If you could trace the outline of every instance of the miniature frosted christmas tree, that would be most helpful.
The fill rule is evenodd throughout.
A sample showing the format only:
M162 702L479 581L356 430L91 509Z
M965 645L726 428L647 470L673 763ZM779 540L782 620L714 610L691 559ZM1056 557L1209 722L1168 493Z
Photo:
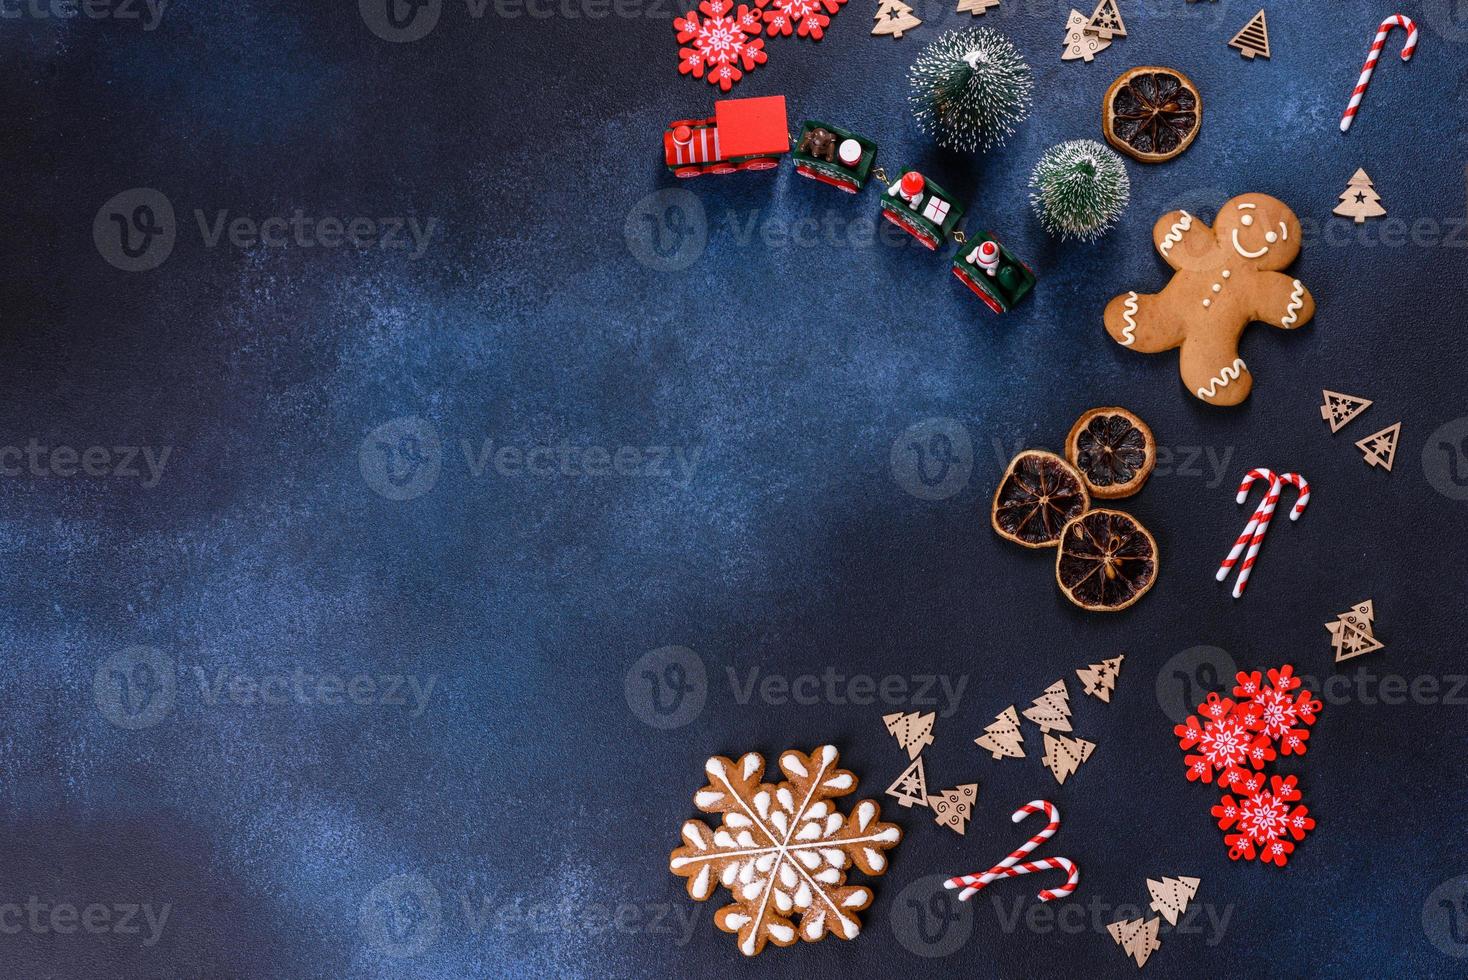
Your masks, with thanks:
M1036 724L1045 732L1054 731L1069 732L1073 729L1069 720L1070 712L1068 701L1068 693L1062 678L1053 684L1041 695L1033 701L1032 707L1023 712L1025 718Z
M923 749L933 743L932 728L936 713L920 714L916 712L906 714L896 713L885 715L883 719L889 733L895 737L901 747L908 751L910 759L916 759Z
M1385 215L1387 211L1380 205L1380 198L1369 175L1359 167L1348 183L1347 189L1339 195L1339 204L1332 210L1335 215L1353 218L1356 224L1362 224L1369 218Z
M1047 733L1044 736L1044 754L1041 761L1052 773L1060 785L1090 757L1096 746L1084 739L1053 736Z
M909 71L910 92L909 101L920 128L944 148L967 151L1001 145L1027 115L1031 104L1033 81L1030 68L1017 49L1004 35L992 29L970 27L947 32L923 49Z
M1147 879L1148 890L1153 900L1150 907L1164 917L1170 925L1176 926L1179 918L1197 892L1201 880L1193 877L1185 877L1171 878L1165 877L1160 880Z
M1124 211L1129 201L1130 182L1123 162L1114 151L1094 140L1080 139L1065 142L1052 147L1043 154L1032 173L1030 181L1032 207L1047 231L1064 239L1094 240L1109 230Z
M922 21L914 15L911 7L898 0L881 0L874 18L875 25L871 33L875 35L890 35L896 38L901 38L904 32L921 25Z
M1118 655L1099 664L1092 664L1087 668L1077 669L1077 674L1083 685L1083 692L1108 703L1115 686L1124 655Z
M998 760L1004 757L1023 758L1024 754L1018 716L1015 707L1012 705L996 716L995 721L986 726L984 735L974 740L975 744L991 752L993 759Z

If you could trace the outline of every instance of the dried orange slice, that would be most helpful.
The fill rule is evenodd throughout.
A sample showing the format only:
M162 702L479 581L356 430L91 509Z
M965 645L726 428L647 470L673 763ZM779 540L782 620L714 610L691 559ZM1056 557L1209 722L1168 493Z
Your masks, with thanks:
M1172 159L1188 148L1201 127L1202 99L1194 83L1183 73L1174 69L1156 66L1141 66L1130 69L1117 78L1106 91L1103 101L1103 132L1109 144L1142 162L1155 163Z
M1065 445L1065 455L1086 482L1090 494L1095 498L1112 499L1127 497L1137 493L1149 477L1156 464L1156 443L1150 428L1134 414L1124 408L1104 407L1089 410L1080 417L1069 432Z
M1061 590L1072 603L1090 611L1117 611L1127 608L1148 591L1155 581L1159 562L1155 539L1136 519L1120 511L1095 509L1071 520L1062 531L1056 566L1056 577Z
M1000 536L1029 548L1054 547L1060 539L1061 531L1068 521L1084 513L1091 505L1083 479L1065 460L1054 454L1039 450L1024 450L1011 461L995 494L991 511L991 524Z

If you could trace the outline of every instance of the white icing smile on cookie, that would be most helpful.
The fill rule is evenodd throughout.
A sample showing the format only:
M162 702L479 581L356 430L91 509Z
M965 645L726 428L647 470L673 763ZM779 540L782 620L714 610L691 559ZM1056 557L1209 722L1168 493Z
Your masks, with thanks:
M1252 251L1246 250L1240 242L1238 228L1232 231L1232 243L1235 250L1240 256L1249 259L1254 259L1265 255L1269 250L1269 245L1262 246L1256 251Z
M1238 230L1234 230L1231 235L1233 247L1240 256L1249 259L1259 258L1268 253L1270 246L1281 240L1288 240L1288 228L1284 221L1279 222L1279 234L1271 230L1264 235L1266 243L1256 251L1248 251L1240 242ZM1255 205L1250 203L1242 203L1237 205L1238 209L1245 212L1239 219L1240 224L1245 227L1251 227L1254 223L1254 215L1248 212L1255 209Z

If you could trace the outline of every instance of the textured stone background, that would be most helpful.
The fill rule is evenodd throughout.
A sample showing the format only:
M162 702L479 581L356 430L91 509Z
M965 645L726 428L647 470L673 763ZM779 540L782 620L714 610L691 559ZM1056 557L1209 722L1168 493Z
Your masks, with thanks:
M1468 942L1463 800L1462 608L1468 417L1463 371L1465 14L1444 0L1413 4L1423 41L1406 66L1389 49L1350 136L1335 128L1382 5L1270 4L1273 61L1245 62L1225 44L1256 4L1122 0L1131 34L1089 65L1058 61L1067 5L1009 0L979 22L1009 33L1037 70L1037 110L1005 148L974 158L940 154L911 128L904 68L939 30L972 22L941 2L919 6L925 25L901 41L868 36L873 3L852 3L819 46L786 38L734 94L787 94L792 110L872 134L885 164L923 166L1040 273L1039 292L1012 315L993 317L948 274L948 259L871 233L875 191L853 198L781 171L677 184L662 170L658 141L669 119L708 113L717 91L677 75L670 7L655 1L518 8L430 2L398 31L365 2L182 4L162 12L101 6L102 19L6 5L0 28L6 84L0 443L6 670L0 673L0 973L29 977L836 976L914 971L963 976L1134 975L1103 929L1161 873L1203 878L1193 935L1164 936L1156 975L1461 975ZM966 838L883 803L908 832L857 943L771 951L749 966L665 868L708 756L834 742L876 795L906 764L880 723L888 704L851 704L853 676L940 716L926 764L931 788L978 780L980 803ZM1245 189L1282 197L1315 232L1295 270L1321 304L1313 325L1291 335L1256 325L1243 342L1257 390L1240 410L1212 410L1183 393L1172 357L1139 357L1105 337L1099 315L1112 294L1165 282L1148 234L1156 216L1179 205L1204 215ZM1237 664L1333 675L1324 621L1369 596L1387 649L1342 674L1298 771L1320 826L1286 870L1232 864L1208 815L1213 790L1186 782L1168 714ZM1111 402L1138 410L1173 456L1127 508L1154 530L1163 552L1161 582L1133 611L1106 619L1078 613L1054 589L1050 560L996 540L983 515L1005 458L1020 445L1056 446L1080 410ZM1027 172L1046 145L1099 132L1100 93L1121 69L1150 62L1186 69L1206 99L1202 136L1173 164L1130 168L1134 200L1122 224L1094 248L1047 241L1024 201ZM1025 836L1007 814L1038 794L1057 801L1066 820L1051 849L1084 865L1075 909L1031 920L1031 882L999 886L961 910L930 902L929 876L986 867ZM1099 750L1063 788L1031 758L995 764L969 742L995 712L1069 678L1077 731ZM1236 604L1211 573L1244 519L1230 487L1253 464L1305 472L1316 496L1300 523L1276 522L1248 595ZM288 228L297 208L308 219L394 218L427 233L416 248L304 245ZM1393 220L1356 228L1328 214L1356 166L1370 171ZM1072 669L1124 649L1129 656L1111 706L1080 697ZM1315 411L1325 386L1375 398L1369 413L1333 438ZM1400 418L1404 430L1394 473L1366 468L1352 442ZM211 237L220 215L269 224L270 242ZM113 213L128 224L138 259L125 258Z

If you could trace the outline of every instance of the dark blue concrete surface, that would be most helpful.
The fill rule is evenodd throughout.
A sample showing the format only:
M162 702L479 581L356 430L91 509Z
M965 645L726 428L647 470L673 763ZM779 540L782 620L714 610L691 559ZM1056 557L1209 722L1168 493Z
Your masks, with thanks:
M993 317L948 274L948 259L874 234L875 190L853 198L781 171L676 185L660 166L659 135L669 119L709 112L716 90L677 75L670 6L483 8L443 0L395 30L373 4L180 4L162 11L6 5L0 23L6 102L0 518L5 553L0 746L0 975L19 977L893 976L1133 976L1103 925L1146 899L1145 877L1192 873L1205 882L1190 935L1165 935L1150 975L1462 975L1468 952L1464 799L1464 449L1465 109L1468 21L1445 0L1408 5L1423 27L1416 60L1385 59L1350 135L1335 128L1382 4L1269 4L1274 59L1247 63L1225 45L1256 4L1122 0L1130 34L1089 65L1058 61L1067 5L1008 0L981 21L1012 36L1036 69L1037 109L1006 147L976 158L939 153L915 132L905 106L905 68L927 38L971 20L939 2L919 6L925 25L900 41L870 37L871 0L842 12L821 45L781 39L735 95L786 94L793 110L874 135L884 165L920 164L1040 273L1038 292L1012 315ZM938 740L926 755L930 785L982 784L966 838L883 803L907 831L858 942L768 951L749 965L665 867L708 755L834 742L876 796L906 763L879 720L892 705L850 703L858 674L914 709L931 675ZM1312 236L1295 270L1320 302L1314 323L1293 335L1253 326L1243 344L1257 389L1240 410L1213 411L1182 392L1173 357L1132 355L1104 336L1100 311L1113 294L1166 281L1148 236L1156 216L1178 205L1205 215L1246 189L1290 202ZM1128 508L1157 533L1161 582L1133 611L1108 619L1081 614L1056 594L1049 561L996 540L983 515L1005 457L1020 445L1056 446L1080 410L1112 402L1143 414L1172 457ZM1298 771L1319 825L1286 870L1231 864L1207 813L1215 794L1185 781L1167 710L1223 672L1285 661L1338 683ZM1194 147L1168 166L1130 166L1134 202L1119 227L1094 247L1049 242L1024 203L1026 175L1044 146L1098 134L1100 93L1123 68L1149 62L1184 68L1203 90L1206 123ZM1076 730L1100 748L1063 788L1031 758L995 764L969 742L995 713L1082 665L1123 650L1129 655L1112 705L1074 696ZM1009 810L1042 794L1066 815L1053 849L1083 864L1084 885L1057 925L1013 882L957 912L925 903L925 877L985 867L1021 838ZM1276 522L1247 598L1235 604L1211 572L1243 520L1229 487L1252 464L1304 471L1317 493L1300 523ZM1387 649L1333 673L1324 621L1369 596ZM1328 214L1355 167L1370 171L1392 220L1351 227ZM1375 398L1369 413L1333 438L1315 412L1323 387ZM1351 443L1398 419L1404 426L1394 473L1366 468ZM910 447L940 430L956 442L917 476Z

